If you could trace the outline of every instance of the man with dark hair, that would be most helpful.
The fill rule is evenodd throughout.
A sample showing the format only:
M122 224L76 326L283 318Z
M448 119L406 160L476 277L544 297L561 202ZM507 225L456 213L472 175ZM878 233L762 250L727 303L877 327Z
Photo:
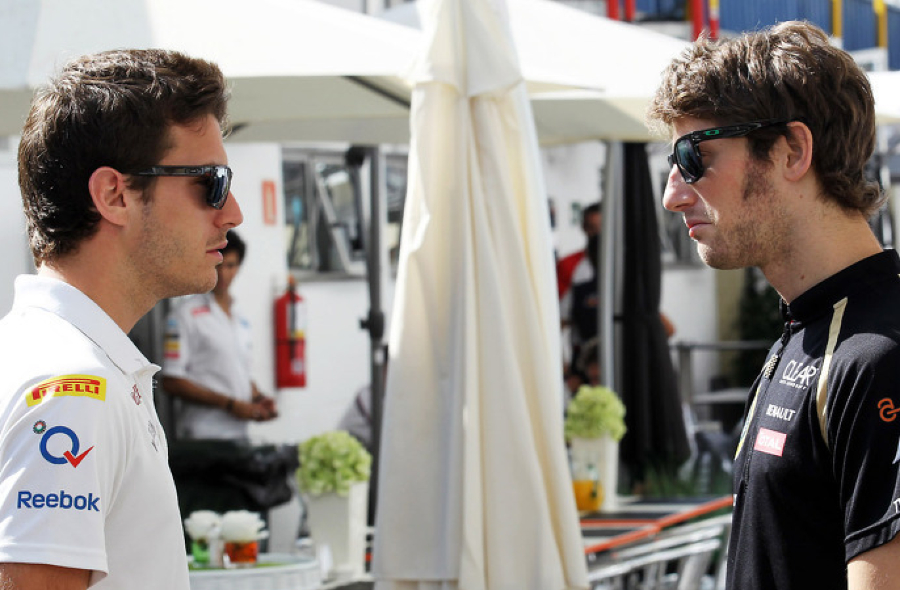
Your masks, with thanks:
M230 293L230 287L243 261L246 250L245 243L234 230L227 235L228 243L222 250L223 262L217 268L218 280L214 289L209 293L194 295L179 303L167 319L162 386L165 391L183 401L177 417L178 436L190 439L224 439L242 441L248 440L247 422L272 420L278 415L274 399L262 394L251 377L252 353L250 323L236 305Z
M126 336L136 322L162 298L212 289L227 230L241 223L243 214L230 192L231 175L222 139L227 97L224 78L216 65L163 50L119 50L76 58L35 97L19 145L19 179L37 276L18 276L13 310L0 322L0 580L2 589L75 588L189 589L180 515L167 459L167 444L153 405L152 376L158 368L148 362Z
M724 41L699 40L669 66L651 107L650 118L667 126L674 140L664 206L681 214L704 262L715 268L758 267L781 296L785 328L753 386L734 467L734 525L728 553L728 587L732 589L851 589L900 587L900 472L898 468L900 425L895 409L900 405L900 260L895 252L883 250L866 221L884 200L877 187L867 181L862 171L875 146L874 99L866 76L847 53L835 47L821 30L807 23L791 22Z

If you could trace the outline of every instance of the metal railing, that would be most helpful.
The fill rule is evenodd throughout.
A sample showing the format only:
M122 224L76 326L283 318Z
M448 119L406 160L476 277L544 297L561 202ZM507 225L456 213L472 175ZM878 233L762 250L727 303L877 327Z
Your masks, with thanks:
M753 340L751 341L677 342L671 346L677 351L679 388L683 402L693 409L698 405L704 405L720 403L741 403L747 396L747 387L736 388L713 391L695 392L693 365L693 356L696 351L718 352L729 351L768 350L773 342L764 340Z

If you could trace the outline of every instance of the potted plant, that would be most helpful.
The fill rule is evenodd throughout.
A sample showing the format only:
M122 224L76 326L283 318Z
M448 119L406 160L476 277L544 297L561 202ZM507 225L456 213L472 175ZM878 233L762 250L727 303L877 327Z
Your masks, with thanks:
M259 514L245 510L227 511L221 518L221 536L224 543L224 563L227 568L246 568L255 566L257 562L259 553L259 540L268 537L268 531L264 529L265 523Z
M299 445L299 457L300 465L297 474L298 486L304 497L311 534L317 544L328 547L336 574L356 576L364 574L365 542L367 518L368 484L371 468L371 456L361 443L345 431L331 431L310 438Z
M564 425L565 436L570 442L573 483L578 510L612 509L615 505L618 474L618 443L626 432L624 419L625 408L618 396L607 387L583 385L568 407ZM608 491L605 495L604 488Z
M198 510L191 513L188 518L183 521L185 529L191 541L191 549L194 565L200 567L223 567L221 540L220 536L221 528L221 515L216 512L208 510Z

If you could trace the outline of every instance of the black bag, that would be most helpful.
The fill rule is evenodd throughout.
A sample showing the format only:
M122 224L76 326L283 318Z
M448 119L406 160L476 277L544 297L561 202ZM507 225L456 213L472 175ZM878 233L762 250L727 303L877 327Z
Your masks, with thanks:
M186 515L195 510L205 509L223 512L229 510L245 510L261 512L290 501L295 491L290 484L299 465L297 445L267 445L255 446L248 443L223 440L191 440L174 442L170 445L169 462L178 492L182 513Z

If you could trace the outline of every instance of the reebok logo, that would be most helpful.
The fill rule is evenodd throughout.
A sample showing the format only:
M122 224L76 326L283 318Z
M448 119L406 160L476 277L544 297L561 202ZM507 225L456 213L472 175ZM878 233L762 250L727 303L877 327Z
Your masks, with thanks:
M64 489L57 493L51 493L45 494L28 491L19 491L17 501L17 509L60 509L67 510L72 509L82 511L94 511L99 512L98 506L100 498L90 493L86 496L82 495L70 495Z

